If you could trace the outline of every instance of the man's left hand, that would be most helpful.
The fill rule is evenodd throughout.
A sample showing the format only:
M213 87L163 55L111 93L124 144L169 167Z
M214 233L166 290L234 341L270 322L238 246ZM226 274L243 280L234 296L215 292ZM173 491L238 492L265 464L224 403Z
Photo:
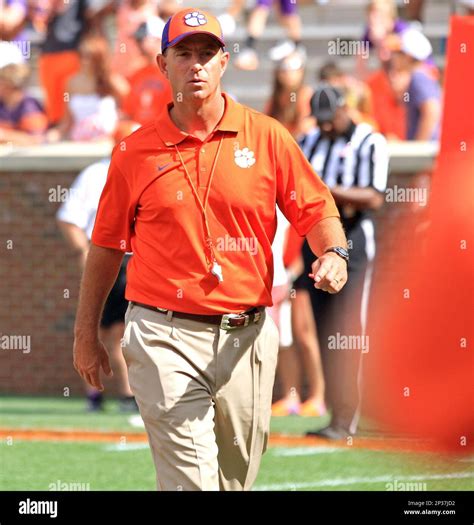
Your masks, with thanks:
M308 276L315 281L314 287L332 294L338 293L343 287L347 281L348 277L347 272L347 264L345 260L335 253L330 252L322 255L312 264L312 272Z

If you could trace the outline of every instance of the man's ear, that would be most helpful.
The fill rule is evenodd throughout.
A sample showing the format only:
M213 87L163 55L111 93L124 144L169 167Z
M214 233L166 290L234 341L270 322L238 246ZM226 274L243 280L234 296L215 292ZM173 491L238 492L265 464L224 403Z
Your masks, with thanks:
M158 66L160 70L167 79L168 79L168 75L166 57L162 54L158 54L156 57L156 61Z
M221 69L221 77L222 77L226 70L230 59L230 53L226 51L227 52L222 52L220 59Z

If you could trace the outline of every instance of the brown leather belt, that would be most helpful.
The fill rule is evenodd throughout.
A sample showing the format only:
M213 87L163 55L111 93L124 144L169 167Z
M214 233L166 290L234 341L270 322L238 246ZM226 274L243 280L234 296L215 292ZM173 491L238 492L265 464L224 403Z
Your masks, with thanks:
M186 313L169 310L133 301L130 303L165 315L171 312L173 317L192 320L209 324L217 325L226 330L248 326L250 322L257 323L261 320L264 308L265 307L255 307L252 309L243 313L237 314L209 315L203 315Z

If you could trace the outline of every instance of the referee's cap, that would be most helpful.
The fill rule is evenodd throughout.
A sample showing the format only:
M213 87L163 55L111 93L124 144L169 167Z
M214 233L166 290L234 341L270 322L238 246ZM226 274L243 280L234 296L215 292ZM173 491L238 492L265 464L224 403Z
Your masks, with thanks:
M341 89L335 87L328 84L321 84L316 90L312 97L310 102L312 115L320 122L329 121L333 120L337 108L345 106L345 97Z
M205 11L195 8L189 8L178 11L170 18L165 25L162 37L162 54L167 48L172 47L188 36L196 34L206 34L217 40L221 47L225 47L225 43L220 24L216 17Z

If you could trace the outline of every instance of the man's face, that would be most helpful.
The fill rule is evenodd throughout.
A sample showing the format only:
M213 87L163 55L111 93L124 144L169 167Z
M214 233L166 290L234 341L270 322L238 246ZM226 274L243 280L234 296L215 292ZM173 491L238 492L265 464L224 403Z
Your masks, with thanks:
M350 120L348 113L347 107L341 107L337 108L332 119L327 121L321 122L318 121L318 126L320 127L322 135L323 135L329 138L334 139L345 132L349 126Z
M404 53L400 51L396 51L392 53L390 60L390 68L396 72L405 71L409 70L412 62L412 60L409 56Z
M218 89L220 81L229 60L229 53L222 51L219 44L213 37L203 34L196 34L188 37L173 47L166 50L165 55L158 55L157 59L159 67L169 80L176 99L181 94L183 99L206 99Z

